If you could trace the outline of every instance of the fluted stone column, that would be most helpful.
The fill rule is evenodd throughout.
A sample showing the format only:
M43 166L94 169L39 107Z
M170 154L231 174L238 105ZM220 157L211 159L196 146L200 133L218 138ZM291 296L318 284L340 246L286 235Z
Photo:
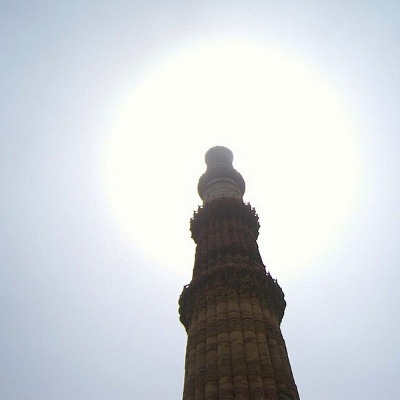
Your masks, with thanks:
M232 166L233 156L230 150L218 145L206 153L207 170L199 180L198 190L203 202L191 220L192 237L196 244L196 250L192 281L185 286L179 301L180 319L188 334L185 365L183 400L298 400L299 396L292 373L285 343L280 330L280 325L286 305L283 292L278 284L265 269L258 249L257 240L259 228L258 217L253 208L242 200L245 189L245 183L241 175Z

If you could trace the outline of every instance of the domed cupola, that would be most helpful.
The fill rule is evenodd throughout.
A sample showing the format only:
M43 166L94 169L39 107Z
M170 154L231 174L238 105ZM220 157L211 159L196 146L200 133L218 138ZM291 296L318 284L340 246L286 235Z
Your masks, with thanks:
M221 146L215 146L207 151L205 158L207 169L205 173L200 177L198 185L198 192L204 203L219 197L225 197L242 198L245 191L245 182L241 174L233 168L233 153L228 148Z

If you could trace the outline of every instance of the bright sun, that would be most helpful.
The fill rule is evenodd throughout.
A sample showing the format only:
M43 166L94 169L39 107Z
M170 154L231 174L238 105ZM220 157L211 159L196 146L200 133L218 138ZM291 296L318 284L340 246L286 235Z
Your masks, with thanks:
M261 227L259 245L264 262L274 275L284 276L306 268L315 257L328 250L349 219L350 210L355 208L358 189L358 153L354 123L347 113L342 99L320 75L295 59L277 50L246 42L218 42L185 50L171 58L136 86L116 117L115 124L105 148L104 167L104 182L111 207L122 228L133 238L135 244L149 257L189 279L193 264L194 247L191 242L188 221L200 201L196 189L198 179L205 169L204 154L210 146L223 145L231 148L235 156L234 166L243 176L248 186L244 201L250 201L260 216Z

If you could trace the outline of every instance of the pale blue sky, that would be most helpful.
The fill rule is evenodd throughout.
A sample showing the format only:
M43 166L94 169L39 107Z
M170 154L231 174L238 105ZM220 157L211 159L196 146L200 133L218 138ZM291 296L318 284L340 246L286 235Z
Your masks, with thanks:
M139 171L144 180L158 176L164 190L155 195L153 180L148 187L137 187L137 204L133 201L132 208L142 207L147 195L150 206L135 230L140 238L144 222L156 233L180 228L184 234L166 238L169 252L159 246L160 234L144 244L131 238L115 217L104 182L104 154L117 115L129 93L173 56L213 41L247 41L274 48L306 65L342 97L355 128L355 151L359 173L358 190L334 241L290 274L273 265L268 266L283 287L288 305L282 325L296 382L302 399L347 400L397 399L400 368L399 212L400 88L400 4L396 1L116 1L1 1L0 6L0 115L1 153L0 198L2 203L0 254L0 398L10 400L76 400L179 399L182 391L186 335L178 320L177 301L183 285L189 282L194 259L179 256L182 246L193 252L188 228L191 212L199 202L196 196L197 172L188 186L179 184L147 145L149 141L138 133L135 142L145 160L152 160ZM235 164L248 182L248 199L260 212L261 232L259 245L264 261L270 257L273 232L268 230L273 198L279 201L279 192L257 195L257 186L267 187L275 172L267 171L263 160L251 165L245 141L251 139L261 154L263 139L245 132L234 148ZM191 159L196 171L204 171L203 155L210 141L189 131L185 139L164 132L154 139L154 148L164 135L171 135L171 144L162 151L179 160ZM308 194L299 190L294 198L284 199L289 206ZM185 271L165 267L176 259L176 263L188 265ZM169 209L170 198L185 211L181 214ZM153 255L165 251L165 264ZM295 233L301 235L301 226L292 226ZM214 144L224 145L221 135ZM337 165L343 162L338 151ZM132 181L139 172L132 171Z

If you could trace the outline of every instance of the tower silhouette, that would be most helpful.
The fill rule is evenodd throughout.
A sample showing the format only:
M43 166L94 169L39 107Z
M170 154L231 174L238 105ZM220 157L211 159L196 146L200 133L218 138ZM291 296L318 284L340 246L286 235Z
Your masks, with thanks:
M232 167L233 153L225 147L217 146L208 150L205 157L208 170L199 178L198 191L204 203L194 214L190 222L192 237L196 244L195 259L192 280L184 288L179 300L180 319L188 334L186 353L183 400L293 400L299 399L280 326L286 305L282 289L266 270L261 258L257 243L259 228L258 216L250 204L245 204L242 198L245 191L243 176Z

